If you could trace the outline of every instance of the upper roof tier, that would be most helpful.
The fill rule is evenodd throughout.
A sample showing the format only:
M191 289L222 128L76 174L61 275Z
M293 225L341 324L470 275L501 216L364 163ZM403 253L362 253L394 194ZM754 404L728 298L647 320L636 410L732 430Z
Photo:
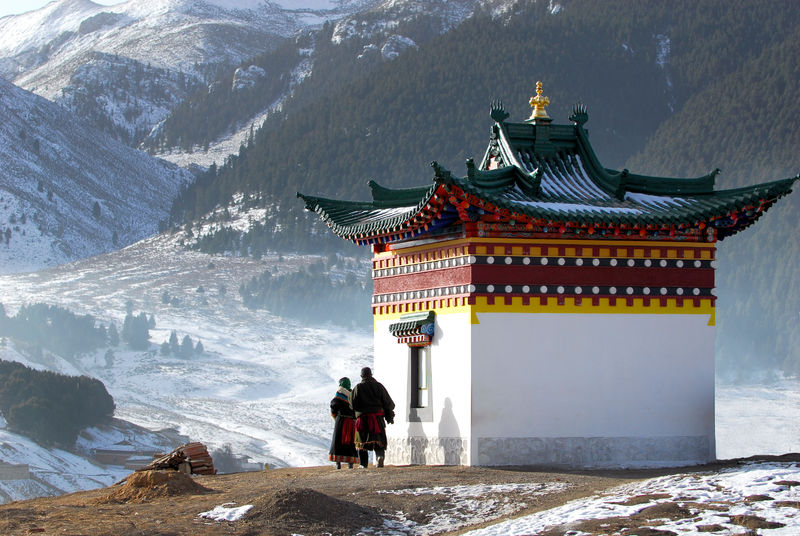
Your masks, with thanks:
M360 243L386 243L417 238L422 235L474 234L481 237L499 233L507 236L561 238L611 238L708 241L720 240L750 226L779 198L789 193L797 177L729 190L713 190L718 170L697 178L669 178L648 176L604 168L593 151L584 128L588 115L585 106L576 105L570 118L572 125L553 125L543 108L549 103L539 85L531 103L535 111L525 123L507 123L508 115L499 103L492 104L491 115L494 122L488 147L478 166L469 158L466 177L456 177L435 162L433 184L419 188L389 189L370 181L373 200L369 202L342 201L298 194L305 202L307 209L316 211L338 236Z

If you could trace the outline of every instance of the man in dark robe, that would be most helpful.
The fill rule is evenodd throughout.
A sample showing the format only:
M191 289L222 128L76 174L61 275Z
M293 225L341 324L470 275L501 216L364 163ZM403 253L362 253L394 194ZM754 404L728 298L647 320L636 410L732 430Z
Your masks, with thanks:
M361 467L368 467L368 451L373 450L375 454L377 467L383 467L387 442L386 429L386 423L393 423L395 405L384 386L373 378L371 369L365 366L361 371L362 381L352 390L352 402L356 417L356 424L355 445L358 452Z

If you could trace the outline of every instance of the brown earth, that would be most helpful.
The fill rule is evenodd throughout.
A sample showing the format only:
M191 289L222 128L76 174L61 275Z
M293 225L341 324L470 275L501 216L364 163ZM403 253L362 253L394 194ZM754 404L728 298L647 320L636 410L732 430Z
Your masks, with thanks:
M493 468L438 466L410 466L336 470L332 465L323 467L277 469L259 472L190 477L178 472L153 471L133 474L123 483L112 487L49 498L41 498L0 505L0 534L7 536L38 534L66 536L89 535L129 536L160 535L214 535L281 536L294 534L343 536L354 534L363 528L373 527L377 534L385 519L405 519L421 524L429 523L436 513L453 506L444 494L393 494L380 491L426 487L506 483L559 484L561 489L540 495L530 495L518 490L501 493L490 503L506 510L499 518L492 519L491 512L480 522L441 534L452 535L512 517L516 517L559 506L570 500L589 496L614 486L637 480L688 471L720 469L721 465L667 470L552 472L528 468ZM254 505L245 517L237 522L219 522L197 517L200 513L228 503L232 506ZM640 515L643 524L647 518L685 515L675 503L659 506L659 512L642 511ZM607 532L608 526L637 528L636 520L613 519L603 521ZM754 519L741 519L742 526L762 526ZM581 530L597 528L588 522ZM509 504L516 510L508 513Z

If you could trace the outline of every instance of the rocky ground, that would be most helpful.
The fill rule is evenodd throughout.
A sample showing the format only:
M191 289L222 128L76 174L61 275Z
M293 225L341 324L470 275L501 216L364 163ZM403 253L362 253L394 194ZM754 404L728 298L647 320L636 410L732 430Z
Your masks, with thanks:
M615 486L657 476L686 472L686 468L669 470L550 472L528 468L429 467L423 466L336 470L332 465L324 467L293 468L224 475L190 477L176 472L153 472L135 473L116 486L55 497L16 502L0 506L0 534L11 536L32 534L137 536L150 535L350 535L362 532L368 534L458 534L502 520L556 507L574 499L590 496ZM214 521L197 515L221 505L234 506L254 505L243 517L236 521ZM648 523L643 515L638 519L614 520L614 532L629 534ZM460 489L482 490L480 497L454 499ZM609 527L583 525L583 533L607 532ZM687 470L714 471L731 465L719 464ZM661 506L658 515L679 515L681 511L667 512L668 506ZM427 488L427 493L411 493L415 488Z

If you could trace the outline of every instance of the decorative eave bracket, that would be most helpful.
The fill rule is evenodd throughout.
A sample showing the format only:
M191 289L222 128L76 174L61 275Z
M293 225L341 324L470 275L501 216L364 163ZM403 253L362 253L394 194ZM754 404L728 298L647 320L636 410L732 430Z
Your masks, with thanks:
M397 338L398 344L406 344L410 346L430 346L434 333L435 311L427 311L425 312L413 313L400 316L399 322L390 324L389 329L390 333Z

